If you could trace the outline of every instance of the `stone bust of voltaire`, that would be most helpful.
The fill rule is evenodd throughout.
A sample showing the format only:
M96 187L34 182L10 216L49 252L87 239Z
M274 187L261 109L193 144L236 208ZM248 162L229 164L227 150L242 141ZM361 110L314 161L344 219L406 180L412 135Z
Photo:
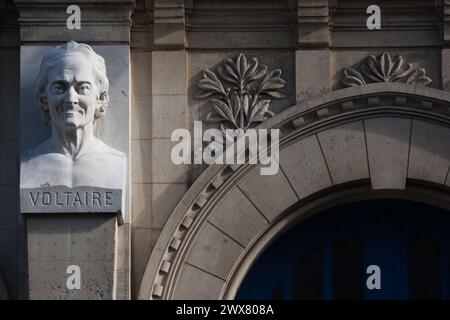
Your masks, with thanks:
M46 120L50 122L52 131L50 137L42 143L23 154L21 160L21 188L39 188L53 186L82 187L95 187L111 189L123 189L125 177L126 155L100 141L94 134L96 123L107 110L109 82L106 73L105 60L88 45L71 41L51 49L42 59L36 85L35 93L36 101L42 108Z

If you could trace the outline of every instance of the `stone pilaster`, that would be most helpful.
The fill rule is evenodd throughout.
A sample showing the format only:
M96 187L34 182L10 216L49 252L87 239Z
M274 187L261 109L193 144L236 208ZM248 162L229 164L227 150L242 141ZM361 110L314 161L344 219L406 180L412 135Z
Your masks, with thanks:
M134 159L132 184L133 188L133 217L132 246L134 254L132 258L133 269L132 284L134 296L137 296L147 262L154 244L170 214L187 189L187 167L183 165L175 165L170 159L171 149L174 144L170 139L172 131L178 128L189 128L187 95L188 81L185 21L185 0L156 0L146 2L145 10L152 24L147 33L153 36L152 43L145 48L145 17L141 14L139 18L142 28L136 30L133 36L136 41L136 49L133 53L137 68L133 68L133 91L135 102L134 120L132 138Z
M321 48L328 48L330 36L329 33L329 13L328 0L298 0L298 14L297 18L298 42L299 47L304 48L312 48L316 49Z
M98 2L82 0L76 2L81 10L81 29L68 30L66 22L68 17L67 7L76 4L72 1L60 0L14 0L19 16L21 44L20 56L21 84L21 145L23 150L33 144L38 140L49 136L49 129L42 124L37 112L39 108L30 100L35 69L43 54L52 47L73 40L91 45L96 52L105 58L108 77L110 81L110 102L105 116L98 125L98 134L103 141L128 155L126 190L121 213L76 213L66 212L43 214L26 214L28 241L28 258L29 290L31 299L130 299L130 218L130 190L129 186L130 168L130 42L131 13L134 7L134 0L109 0ZM80 267L81 289L69 289L66 283L71 274L67 273L69 265ZM30 142L33 137L41 137Z
M443 36L442 53L441 51L442 57L442 84L443 90L450 91L450 0L444 0L443 11Z
M449 46L450 44L450 0L444 0L443 9L443 41L445 46Z
M329 21L329 11L328 0L298 0L297 23L298 37L297 41L296 62L296 82L297 102L303 101L315 96L331 91L331 53L329 49L330 42Z
M154 42L155 50L174 49L183 50L185 46L185 9L184 0L154 0L153 4L154 28Z

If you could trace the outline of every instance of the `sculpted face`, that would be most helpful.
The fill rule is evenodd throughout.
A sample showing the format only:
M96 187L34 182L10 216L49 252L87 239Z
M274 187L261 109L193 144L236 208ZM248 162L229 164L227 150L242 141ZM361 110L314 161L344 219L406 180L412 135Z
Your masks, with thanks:
M92 66L86 57L78 52L65 56L58 60L56 64L49 70L48 77L48 84L46 90L46 101L52 122L58 126L69 128L79 128L94 122L94 117L96 109L100 107L98 99L99 91L95 81L95 77Z

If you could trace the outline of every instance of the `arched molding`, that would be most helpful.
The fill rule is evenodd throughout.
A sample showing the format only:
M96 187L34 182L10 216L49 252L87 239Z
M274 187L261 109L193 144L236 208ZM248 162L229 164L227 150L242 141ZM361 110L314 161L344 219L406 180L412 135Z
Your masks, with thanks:
M444 204L448 190L448 170L450 162L450 153L445 146L450 138L450 94L441 90L396 83L380 83L340 90L290 108L263 123L259 128L280 129L280 172L274 176L260 176L258 168L253 165L213 165L207 168L186 193L167 221L149 260L140 289L139 299L207 299L232 298L245 272L259 253L264 247L286 227L295 222L295 213L302 212L303 218L315 212L306 205L314 200L325 205L327 197L340 195L342 190L358 190L354 199L382 195L389 198L417 196L427 201L438 194L444 196L434 202Z

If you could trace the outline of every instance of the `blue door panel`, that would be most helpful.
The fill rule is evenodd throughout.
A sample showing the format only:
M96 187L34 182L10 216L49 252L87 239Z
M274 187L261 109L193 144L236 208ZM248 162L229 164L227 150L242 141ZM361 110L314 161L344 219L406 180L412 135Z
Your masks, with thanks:
M286 232L273 242L261 255L246 276L237 294L236 299L304 299L404 299L433 297L449 299L450 243L450 214L445 210L409 201L387 200L377 200L354 203L327 210L304 221ZM366 285L367 275L365 271L369 265L378 265L381 270L381 290L369 290ZM435 263L426 264L421 259L422 255ZM362 250L362 259L358 259L360 252L354 250ZM348 259L348 271L346 267L346 259ZM344 239L355 239L349 242ZM347 280L349 285L345 286Z

